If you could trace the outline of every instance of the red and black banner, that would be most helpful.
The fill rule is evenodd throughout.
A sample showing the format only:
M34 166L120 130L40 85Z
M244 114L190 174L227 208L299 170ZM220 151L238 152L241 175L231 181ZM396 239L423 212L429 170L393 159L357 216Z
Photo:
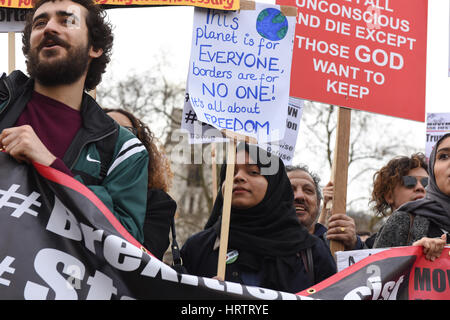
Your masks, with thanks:
M345 269L331 277L312 287L298 294L317 299L350 300L450 300L450 247L445 247L440 257L433 262L425 259L422 247L416 246L392 248L372 255Z
M394 248L372 255L314 286L296 295L293 294L179 273L151 255L131 236L102 202L86 187L74 179L54 169L37 164L32 165L20 164L5 153L0 152L0 299L78 300L91 299L162 299L166 300L183 299L227 299L303 300L308 299L342 300L401 299L450 299L450 263L449 248L445 248L442 257L433 262L425 260L421 247Z
M148 253L144 252L142 247L125 229L102 202L86 187L74 179L56 170L35 163L34 166L18 163L5 153L0 152L0 299L76 300L81 299L215 299L302 299L297 295L183 274L179 274L174 270Z

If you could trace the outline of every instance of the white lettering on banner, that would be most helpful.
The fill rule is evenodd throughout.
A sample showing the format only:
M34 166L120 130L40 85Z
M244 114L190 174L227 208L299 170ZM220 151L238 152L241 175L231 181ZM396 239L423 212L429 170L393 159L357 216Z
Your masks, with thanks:
M204 278L204 283L206 287L219 291L223 291L225 290L225 286L219 282L220 281L216 279Z
M113 266L118 269L124 271L133 271L137 269L141 265L142 250L133 245L126 241L121 238L114 235L110 235L105 238L104 244L104 256L107 261Z
M227 292L229 292L242 295L243 294L243 290L242 286L236 283L232 282L226 282L226 288Z
M370 249L358 250L344 251L340 251L336 252L337 271L339 272L348 267L358 262L363 259L372 255L379 252L386 250L387 249L383 248L381 249Z
M331 81L329 78L327 81L327 92L330 92L341 95L353 97L361 99L365 96L369 94L370 90L366 87L356 85L343 82L335 80L336 81Z
M4 278L3 279L3 275L6 271L6 273L14 274L15 270L15 268L12 268L11 265L14 261L15 259L14 257L6 256L0 264L0 284L5 286L9 286L11 281Z
M31 209L31 206L41 207L41 203L36 200L40 197L40 194L36 192L32 192L28 197L16 191L21 187L17 184L12 184L8 190L0 190L0 209L3 207L13 208L14 209L11 215L12 217L19 218L25 213L26 213L35 217L39 214L37 211ZM16 201L9 201L13 199ZM16 202L20 201L20 203Z
M120 294L112 278L97 269L87 272L86 267L78 258L59 250L51 248L43 248L36 255L33 263L36 274L42 279L44 283L38 283L30 280L25 283L24 292L24 299L40 300L53 299L75 300L80 298L85 299L109 299ZM135 271L142 266L143 259L143 252L138 248L120 237L113 235L108 235L102 241L104 230L95 230L91 227L78 222L76 218L62 203L57 197L47 224L47 230L68 239L80 242L84 237L84 246L95 255L101 255L95 249L95 240L103 245L103 257L113 267L119 270L127 272ZM260 299L295 299L300 300L305 297L254 287L248 287L235 283L222 282L214 279L198 277L184 274L179 274L173 269L152 256L148 255L148 261L140 274L142 276L157 278L187 285L208 287L213 290L240 295L245 293ZM0 263L0 284L9 285L10 281L1 277L6 272L13 274L15 270L11 266L15 258L8 256ZM80 290L87 290L86 296L79 297ZM135 298L121 295L120 299L133 299Z
M89 300L110 300L112 295L117 295L117 288L115 288L113 284L113 280L101 272L97 270L95 273L94 277L88 277L87 284L91 286L88 295L86 299Z
M403 56L397 53L393 52L388 53L382 49L375 49L372 53L369 47L362 45L358 45L355 50L355 55L358 61L365 63L373 62L376 66L383 67L389 65L389 69L399 70L403 68L404 64L404 60Z
M80 282L84 276L85 270L84 265L76 258L66 253L55 249L46 248L39 251L35 259L34 264L36 272L55 293L55 300L78 300L78 294L72 286L68 285L66 279L58 272L57 267L58 264L63 264L63 268L62 272L67 275L71 275L68 271L68 266L77 265L81 271L80 274ZM25 284L24 299L43 300L47 299L49 288L30 281Z
M96 241L101 242L102 240L103 235L104 231L102 230L95 230L92 228L82 223L80 223L81 230L83 234L84 238L84 243L87 249L88 249L93 253L95 254L95 247L94 242Z
M361 286L354 289L349 292L345 295L344 300L363 300L367 298L371 298L371 300L396 300L397 296L398 290L404 279L404 275L401 275L397 281L389 281L383 285L381 279L381 270L379 266L373 265L369 265L367 269L367 273L372 275L367 279L367 286Z
M55 249L47 248L39 251L35 258L34 265L36 273L44 280L47 286L36 283L31 281L27 281L24 291L24 298L28 300L44 300L49 298L50 288L55 294L55 300L76 300L79 298L75 289L81 290L86 271L84 264L76 258L64 252ZM112 279L96 269L94 276L88 276L86 285L90 285L86 300L111 299L112 295L117 295L117 289L114 285ZM64 265L62 273L70 276L67 280L59 273L57 267L60 263ZM134 299L130 297L121 297L127 299ZM74 285L73 280L76 280Z
M400 47L405 44L409 45L409 49L412 51L417 40L412 38L385 32L380 30L373 29L367 28L363 26L356 26L355 37L366 40L370 40L374 42L382 43L386 43L387 45L396 47Z
M187 284L193 286L198 286L199 279L198 277L186 274L182 274L181 277L180 283L185 284Z
M68 279L67 277L67 285L70 286L75 289L80 289L81 287L81 282L80 278L82 278L81 273L81 269L76 265L69 265L67 269L67 273L71 275Z
M150 259L148 263L142 272L141 275L152 277L156 277L158 273L161 273L161 279L166 280L174 282L178 282L178 279L177 272L163 263L157 259L152 257L150 257Z
M275 291L270 289L255 287L247 287L248 292L253 296L260 299L268 300L272 300L277 298L278 296L278 292Z
M55 195L55 201L54 206L49 219L46 229L59 235L72 240L78 241L82 241L82 234L77 220L74 216L62 203Z

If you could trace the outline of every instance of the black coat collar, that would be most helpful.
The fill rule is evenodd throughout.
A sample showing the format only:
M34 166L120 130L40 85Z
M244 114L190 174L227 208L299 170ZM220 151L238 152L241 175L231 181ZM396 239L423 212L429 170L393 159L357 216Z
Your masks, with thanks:
M91 142L96 142L118 130L118 126L116 122L104 113L102 109L98 104L91 96L84 92L80 111L82 120L82 125L68 149L63 160L68 167L72 168L84 146ZM6 77L1 78L4 82L4 89L2 93L8 102L7 106L0 112L0 129L13 126L31 98L34 86L34 80L29 78L18 69Z

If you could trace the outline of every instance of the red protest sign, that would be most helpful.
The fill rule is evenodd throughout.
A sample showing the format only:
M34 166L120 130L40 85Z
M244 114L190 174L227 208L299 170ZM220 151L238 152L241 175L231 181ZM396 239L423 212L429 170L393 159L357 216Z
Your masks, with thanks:
M420 121L425 121L426 61L427 29L427 0L277 0L277 4L297 6L298 10L291 75L290 95L300 98L408 119Z

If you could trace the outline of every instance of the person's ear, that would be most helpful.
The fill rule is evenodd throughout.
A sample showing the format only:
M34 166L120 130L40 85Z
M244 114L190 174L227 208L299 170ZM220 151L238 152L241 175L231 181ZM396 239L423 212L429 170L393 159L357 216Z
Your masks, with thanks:
M99 48L97 49L93 49L95 48L91 47L89 52L89 56L94 59L95 58L96 58L100 57L103 53L103 49Z
M384 200L392 207L392 206L394 203L394 198L392 192L390 192L384 196Z

